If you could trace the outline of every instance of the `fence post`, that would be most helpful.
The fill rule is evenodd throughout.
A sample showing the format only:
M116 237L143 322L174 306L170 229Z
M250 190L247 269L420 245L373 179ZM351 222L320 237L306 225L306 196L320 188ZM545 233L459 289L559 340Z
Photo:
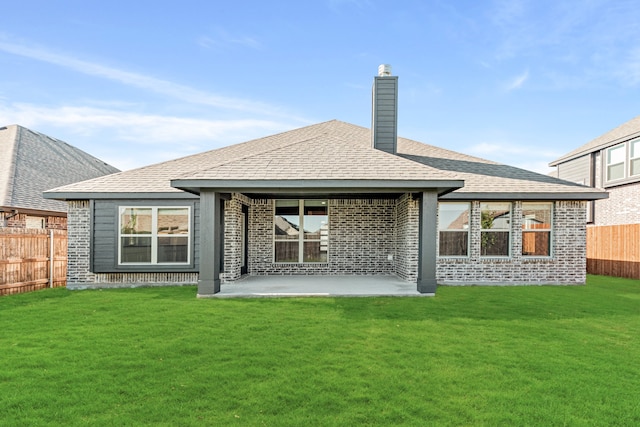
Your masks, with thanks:
M50 242L49 249L49 284L49 288L53 288L54 280L54 257L55 253L54 240L54 232L52 228L50 231L49 229L49 244Z

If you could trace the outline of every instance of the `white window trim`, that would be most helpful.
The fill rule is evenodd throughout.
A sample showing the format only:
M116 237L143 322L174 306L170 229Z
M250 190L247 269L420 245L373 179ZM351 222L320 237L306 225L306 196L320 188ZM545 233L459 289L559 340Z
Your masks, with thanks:
M549 255L528 255L522 254L521 257L528 259L548 259L553 258L554 248L553 242L554 236L554 219L555 203L551 202L522 202L522 211L524 211L524 206L527 204L551 204L550 217L550 228L546 229L524 229L521 227L522 234L532 232L549 232ZM525 239L521 239L523 244L524 240ZM524 216L522 220L524 223Z
M151 265L168 266L176 265L183 266L191 264L192 248L191 249L192 233L192 218L190 206L166 206L126 205L128 206L120 205L118 208L118 222L117 257L119 266L147 266ZM170 263L157 263L158 236L165 236L159 235L157 229L158 209L187 209L188 215L188 233L185 235L177 235L174 237L187 237L187 261L178 263L174 262ZM152 213L152 223L151 234L122 234L122 211L128 209L151 209ZM124 262L123 264L121 257L122 246L121 239L124 237L151 237L151 262Z
M605 183L621 181L628 178L628 165L627 165L629 157L628 147L626 143L622 143L606 148L604 158L605 166L604 170L605 178ZM609 163L609 156L610 150L622 148L624 152L624 160L621 162L613 163ZM621 163L623 166L623 176L620 178L610 179L609 174L609 169L611 166L620 165Z
M632 164L633 160L635 160L640 159L640 139L635 139L628 142L628 178L631 178L640 177L640 173L634 174L632 176ZM631 156L631 148L634 143L637 147L638 148L638 152L636 156L634 157Z
M441 204L466 204L468 213L469 223L467 229L452 229L440 230L440 220L438 217L438 240L441 232L458 232L463 231L467 232L467 255L441 255L439 252L439 241L438 244L438 258L449 258L466 259L470 257L471 247L471 240L470 236L471 226L471 202L438 202L438 214L439 212L439 208Z
M304 204L305 200L315 200L313 199L298 199L298 213L300 221L300 230L297 242L298 242L298 262L284 262L275 260L276 252L275 247L277 242L293 242L297 240L285 239L277 239L275 232L276 224L275 226L276 206L277 200L288 200L286 199L274 199L272 217L274 221L272 232L273 237L272 242L273 253L272 254L272 263L277 264L301 264L310 265L327 264L329 261L329 244L328 235L326 240L327 246L327 261L319 262L304 262L304 242L322 242L322 238L318 239L304 239ZM321 199L326 202L327 210L327 223L329 223L329 218L330 212L328 199Z
M479 241L480 249L480 258L485 259L506 259L512 257L512 248L513 242L512 238L513 218L513 202L495 201L484 201L480 203L479 207L480 215L480 222L479 226L480 230L480 243ZM509 206L508 228L502 229L486 229L486 230L482 228L482 203L487 203L508 204ZM482 233L499 232L503 232L508 231L508 255L482 255Z

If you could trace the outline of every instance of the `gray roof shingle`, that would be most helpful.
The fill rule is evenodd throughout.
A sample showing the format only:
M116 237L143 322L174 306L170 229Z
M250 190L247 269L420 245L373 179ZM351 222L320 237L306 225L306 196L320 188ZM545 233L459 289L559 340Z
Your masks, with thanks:
M85 152L62 141L28 129L18 125L10 125L0 129L0 206L7 208L17 208L59 212L66 212L66 203L60 201L43 198L43 191L55 187L113 173L120 171Z
M471 197L481 193L487 197L497 197L517 193L535 195L555 193L576 194L587 199L604 197L602 191L574 184L547 176L398 137L398 156L372 149L370 129L334 120L178 159L50 190L50 197L71 198L113 194L132 193L148 193L160 195L176 195L183 192L171 186L171 180L227 180L248 181L275 180L376 180L395 181L464 180L464 187L445 196L449 198Z

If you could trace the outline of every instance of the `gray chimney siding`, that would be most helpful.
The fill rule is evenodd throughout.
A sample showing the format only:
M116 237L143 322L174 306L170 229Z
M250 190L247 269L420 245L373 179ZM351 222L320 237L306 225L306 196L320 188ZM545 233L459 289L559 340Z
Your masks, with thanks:
M397 154L397 120L398 112L397 108L398 102L398 76L376 76L374 78L372 99L372 146L377 149L383 151L393 154Z

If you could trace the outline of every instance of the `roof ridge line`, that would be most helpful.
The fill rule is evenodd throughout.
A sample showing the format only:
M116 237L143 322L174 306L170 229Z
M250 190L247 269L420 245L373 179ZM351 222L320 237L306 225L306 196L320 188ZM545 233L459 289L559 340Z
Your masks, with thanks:
M20 125L16 125L16 129L11 147L10 163L9 167L7 184L3 201L7 201L9 206L12 206L13 204L15 181L16 170L17 164L18 150L21 138L21 131L22 129Z

